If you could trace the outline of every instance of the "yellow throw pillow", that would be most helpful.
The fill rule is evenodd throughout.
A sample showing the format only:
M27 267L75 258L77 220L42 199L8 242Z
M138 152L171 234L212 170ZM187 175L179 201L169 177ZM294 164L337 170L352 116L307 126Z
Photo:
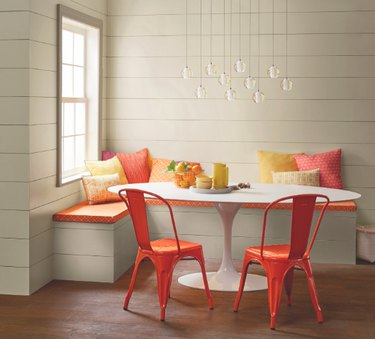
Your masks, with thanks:
M311 186L320 186L319 178L320 174L320 170L318 169L307 171L301 171L279 172L272 172L273 180L273 184L291 184Z
M257 156L259 161L260 179L260 183L273 183L272 175L272 171L273 172L299 171L295 160L293 156L295 154L288 154L276 153L265 151L257 151Z
M126 176L122 166L117 156L114 157L108 160L102 161L85 161L86 166L92 176L106 175L113 174L117 173L119 177L121 185L122 184L128 184L128 180Z
M86 176L82 177L82 181L88 202L91 205L110 202L116 201L120 201L122 199L116 194L108 191L108 187L115 186L120 184L119 176L116 172L115 174L106 175L90 176Z

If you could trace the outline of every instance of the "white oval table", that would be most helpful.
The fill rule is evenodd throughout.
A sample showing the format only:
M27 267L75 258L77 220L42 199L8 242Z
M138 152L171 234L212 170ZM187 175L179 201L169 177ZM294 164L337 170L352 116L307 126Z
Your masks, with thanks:
M144 190L160 195L166 200L177 201L209 202L213 203L221 217L224 230L224 240L222 261L218 272L208 272L207 275L210 289L214 291L230 291L234 292L238 290L240 275L236 270L233 264L232 257L232 227L235 216L243 203L269 203L280 198L291 195L300 194L323 194L328 196L331 202L347 201L358 199L361 195L351 191L335 189L297 185L267 184L252 184L250 189L243 189L224 194L206 194L194 193L187 189L177 188L173 182L165 182L163 183L146 183L122 185L110 187L109 191L117 193L124 188L132 188ZM249 274L246 280L245 291L251 291L267 289L267 282L265 277L259 275ZM192 273L180 277L177 282L190 287L204 289L201 273Z

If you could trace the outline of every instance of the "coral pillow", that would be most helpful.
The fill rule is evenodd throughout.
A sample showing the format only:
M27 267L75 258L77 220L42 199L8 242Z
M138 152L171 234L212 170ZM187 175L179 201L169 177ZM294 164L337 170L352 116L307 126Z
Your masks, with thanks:
M273 183L272 172L298 171L298 168L296 162L294 158L294 154L284 154L276 153L265 151L257 151L257 156L259 161L260 179L261 183Z
M170 163L172 161L170 160L154 158L152 160L152 167L149 182L166 182L173 181L174 179L174 173L165 173L165 171Z
M281 172L272 172L273 179L273 183L278 184L291 184L311 186L320 186L319 175L320 177L320 169L315 169L310 171L303 171Z
M117 153L117 156L121 164L129 183L137 183L148 182L150 174L148 161L149 153L146 148L134 153Z
M342 189L343 187L341 175L341 148L333 151L329 152L312 155L303 154L295 155L294 157L297 163L298 169L302 171L310 170L318 168L320 169L320 185L323 187L335 188Z
M85 164L87 168L92 176L105 175L113 174L117 173L119 177L121 184L125 184L129 183L123 169L119 160L116 156L110 159L103 161L85 161Z
M88 202L91 205L110 202L115 201L119 201L122 199L116 194L108 191L108 187L118 185L120 184L119 176L116 172L116 174L105 175L91 176L86 176L82 177L82 181Z

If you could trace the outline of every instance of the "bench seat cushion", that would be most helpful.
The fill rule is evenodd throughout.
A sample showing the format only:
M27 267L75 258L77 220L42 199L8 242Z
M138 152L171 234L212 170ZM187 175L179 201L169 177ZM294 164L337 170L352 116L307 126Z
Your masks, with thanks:
M85 201L71 207L67 209L54 214L53 219L54 221L67 222L94 223L101 223L110 224L114 223L129 214L124 202L117 202L101 204L94 205L90 205Z

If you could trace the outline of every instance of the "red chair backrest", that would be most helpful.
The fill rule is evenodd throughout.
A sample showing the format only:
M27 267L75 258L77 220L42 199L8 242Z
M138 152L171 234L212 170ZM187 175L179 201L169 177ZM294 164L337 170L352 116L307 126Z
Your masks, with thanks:
M298 259L303 257L305 253L309 254L314 242L324 213L329 203L329 199L327 196L318 194L302 194L292 196L284 197L273 202L268 205L265 211L264 217L261 250L262 255L263 253L263 249L265 234L267 216L269 209L276 204L288 200L292 199L291 237L290 246L289 259ZM317 198L321 198L325 200L318 219L316 223L314 232L311 238L310 244L308 244L311 227Z
M150 242L147 215L145 198L145 194L152 196L162 201L168 207L172 223L174 233L177 244L178 253L180 253L180 246L177 234L173 213L171 207L167 201L163 198L156 194L149 192L137 189L123 189L118 192L120 197L125 203L128 208L130 215L132 219L135 233L138 244L141 249L153 251ZM125 197L124 192L126 195Z

